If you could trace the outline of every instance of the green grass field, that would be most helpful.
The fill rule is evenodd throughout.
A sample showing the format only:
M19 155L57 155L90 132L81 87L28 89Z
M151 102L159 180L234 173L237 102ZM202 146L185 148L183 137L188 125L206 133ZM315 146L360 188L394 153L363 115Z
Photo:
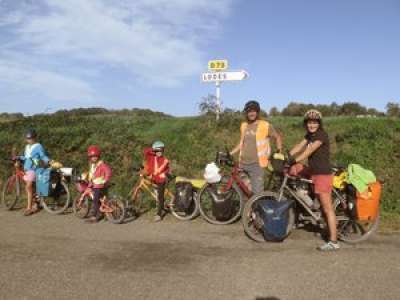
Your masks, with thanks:
M89 144L99 144L105 153L104 158L113 167L116 189L119 193L126 194L134 179L132 166L140 164L142 149L156 139L164 141L167 146L166 154L171 160L174 173L186 176L202 176L202 171L207 163L213 160L217 149L232 148L239 140L239 127L242 116L234 113L223 115L221 120L217 125L211 116L177 118L153 112L136 110L122 113L115 112L93 115L83 115L59 114L30 117L12 121L0 122L0 154L2 158L0 172L1 177L5 178L10 171L10 167L6 160L10 157L13 146L20 154L23 150L24 144L23 135L27 128L34 127L39 131L41 141L53 159L61 161L65 166L72 166L81 169L87 168L86 149ZM400 188L397 184L400 168L400 120L384 118L363 118L339 117L325 119L325 126L332 143L332 160L335 164L346 165L350 163L358 163L374 171L378 177L385 180L384 193L382 205L383 215L388 218L400 214ZM278 117L269 119L283 135L285 145L288 149L305 135L301 122L301 118L289 117Z

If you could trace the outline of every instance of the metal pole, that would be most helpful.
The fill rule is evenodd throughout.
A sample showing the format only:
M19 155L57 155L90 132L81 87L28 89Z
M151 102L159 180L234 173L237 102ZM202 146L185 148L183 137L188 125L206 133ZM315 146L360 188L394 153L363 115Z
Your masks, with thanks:
M220 117L221 106L220 95L220 89L221 83L220 81L216 81L216 102L217 106L216 113L216 121L218 121Z

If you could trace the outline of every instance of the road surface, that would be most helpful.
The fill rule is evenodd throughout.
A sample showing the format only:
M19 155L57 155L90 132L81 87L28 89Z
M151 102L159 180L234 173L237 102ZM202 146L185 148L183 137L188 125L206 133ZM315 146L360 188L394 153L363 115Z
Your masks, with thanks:
M210 299L400 299L400 235L376 235L367 242L354 246L344 245L341 251L334 253L319 253L314 249L322 242L311 233L300 230L295 231L283 244L258 244L251 241L244 235L240 223L228 226L216 226L207 224L199 218L192 222L178 222L169 215L163 223L153 223L148 215L128 224L116 225L105 222L93 225L84 223L72 215L54 216L42 212L30 217L24 217L20 211L14 212L0 211L0 299Z

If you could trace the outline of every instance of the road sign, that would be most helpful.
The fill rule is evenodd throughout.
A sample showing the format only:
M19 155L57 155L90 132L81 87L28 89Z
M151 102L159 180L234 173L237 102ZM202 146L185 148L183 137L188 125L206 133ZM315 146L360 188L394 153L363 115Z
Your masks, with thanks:
M222 71L227 69L228 67L228 61L226 60L212 60L208 62L208 69L211 71Z
M202 81L205 82L213 82L232 81L238 81L246 79L249 76L247 72L243 70L239 71L223 72L207 72L202 74Z

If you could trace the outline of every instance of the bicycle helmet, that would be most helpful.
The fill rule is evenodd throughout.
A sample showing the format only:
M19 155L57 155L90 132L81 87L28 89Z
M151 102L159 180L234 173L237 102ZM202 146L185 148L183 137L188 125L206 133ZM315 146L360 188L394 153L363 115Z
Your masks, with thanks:
M310 120L321 121L322 119L322 115L318 110L312 109L308 111L307 111L304 116L304 121L306 122Z
M100 157L101 155L101 150L98 146L94 145L92 145L88 147L87 152L88 157Z
M153 151L158 150L164 150L165 146L163 142L159 141L155 141L152 145L152 147Z
M35 129L30 129L26 132L25 137L27 139L33 139L37 137L37 133Z
M247 112L251 110L256 110L254 111L260 112L260 105L257 101L253 100L251 100L247 102L244 107L244 112Z

